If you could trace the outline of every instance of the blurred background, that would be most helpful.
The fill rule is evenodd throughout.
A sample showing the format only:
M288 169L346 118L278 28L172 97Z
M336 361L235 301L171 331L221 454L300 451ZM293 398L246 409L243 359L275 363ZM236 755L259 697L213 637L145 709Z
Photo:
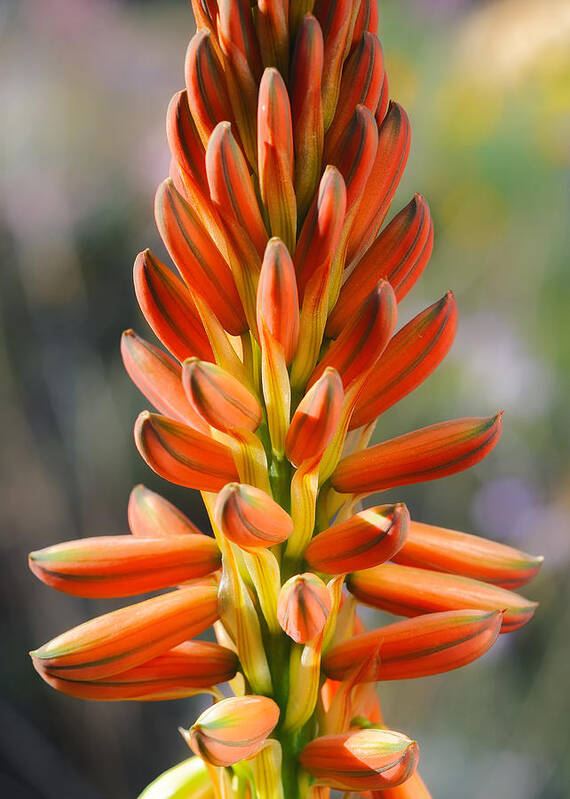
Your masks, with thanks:
M136 455L131 424L146 402L129 382L119 358L119 337L126 326L150 335L134 303L130 269L136 253L147 245L163 254L152 219L153 190L169 168L163 121L170 96L183 85L183 56L194 25L185 0L1 0L0 5L2 134L0 218L1 258L0 384L3 392L0 500L3 611L0 716L0 796L12 799L131 799L157 774L189 754L175 728L192 723L197 709L188 702L96 704L58 695L36 677L26 652L74 625L120 604L60 596L35 580L27 570L25 553L65 539L126 531L127 494L137 481L160 491L199 522L204 519L195 495L157 479ZM570 272L569 266L570 8L569 0L383 0L380 25L392 95L409 111L413 129L412 153L393 210L420 190L430 202L437 233L430 267L401 307L403 322L452 288L458 297L461 326L450 356L429 381L380 420L377 440L448 418L506 411L502 442L483 463L464 474L389 494L408 503L415 519L482 534L546 557L542 572L526 592L541 603L534 621L518 633L503 637L484 659L453 674L382 686L387 722L419 739L422 749L421 771L436 798L562 799L570 795L569 690L570 636L569 536Z

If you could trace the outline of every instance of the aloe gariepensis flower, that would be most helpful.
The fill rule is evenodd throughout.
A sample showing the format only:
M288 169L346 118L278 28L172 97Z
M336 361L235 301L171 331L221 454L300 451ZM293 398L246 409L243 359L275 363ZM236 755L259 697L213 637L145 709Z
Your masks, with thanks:
M143 792L145 799L184 797L326 798L330 788L407 799L430 796L417 770L418 745L404 734L385 728L374 682L421 677L460 667L483 655L501 632L512 630L529 620L536 605L514 592L537 572L541 559L472 535L422 524L402 503L360 509L356 502L381 490L445 477L478 462L498 443L502 414L441 422L368 446L376 417L422 384L446 356L455 335L458 313L451 291L398 328L398 306L429 262L435 235L427 201L417 193L386 225L384 221L408 157L411 125L403 108L390 99L374 0L246 0L192 0L197 29L185 57L186 88L173 96L166 118L172 166L155 197L155 222L174 265L166 265L147 249L136 257L133 280L139 305L160 346L127 329L120 345L127 372L152 406L135 422L135 445L150 468L170 482L202 492L214 534L203 533L171 503L140 485L132 490L128 510L130 533L58 544L30 555L32 571L49 586L82 597L123 597L164 589L172 590L94 618L31 653L37 671L51 686L70 695L95 700L176 699L204 691L215 703L182 733L196 755L167 771ZM354 610L358 601L405 618L366 632ZM213 624L219 643L192 640ZM217 684L228 680L236 697L223 699Z

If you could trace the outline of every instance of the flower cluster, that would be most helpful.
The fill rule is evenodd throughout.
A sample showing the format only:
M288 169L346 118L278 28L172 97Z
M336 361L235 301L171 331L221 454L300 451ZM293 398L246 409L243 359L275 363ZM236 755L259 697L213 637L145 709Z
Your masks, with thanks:
M192 0L198 30L189 43L185 66L186 89L174 95L167 113L167 133L172 157L170 175L157 189L155 220L178 275L147 249L135 259L134 282L140 308L164 350L126 330L121 345L126 371L155 409L141 413L135 424L135 445L150 468L170 482L202 492L214 535L205 534L165 499L140 485L132 490L128 510L130 533L58 544L30 555L31 570L50 587L82 597L125 597L174 588L89 621L31 652L35 668L51 686L73 696L97 700L163 700L210 693L214 703L182 734L195 755L159 777L143 794L146 799L180 796L271 799L327 796L331 787L354 795L409 799L430 797L417 771L418 744L384 725L375 682L415 678L459 668L486 653L501 632L512 631L530 619L536 605L512 591L537 573L541 559L477 537L413 521L402 502L360 509L359 500L382 490L444 477L476 464L497 444L502 416L445 421L368 447L377 417L422 383L446 356L454 337L458 313L450 291L396 331L398 304L420 276L432 251L433 229L428 203L419 194L384 224L409 151L410 125L404 109L390 100L373 0ZM366 632L355 611L359 602L405 619ZM195 639L213 625L218 643ZM235 695L225 696L218 686L227 681Z

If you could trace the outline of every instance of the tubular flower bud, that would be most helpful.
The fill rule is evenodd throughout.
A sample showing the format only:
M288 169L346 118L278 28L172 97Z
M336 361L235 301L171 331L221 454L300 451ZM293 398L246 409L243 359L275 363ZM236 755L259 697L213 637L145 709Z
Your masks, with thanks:
M170 151L174 159L183 173L185 183L190 183L195 190L197 190L203 202L207 197L207 181L205 165L205 149L195 124L189 105L187 92L183 90L176 93L171 100L167 112L167 135Z
M217 524L227 538L245 549L254 549L266 548L285 541L291 534L293 527L291 516L282 508L265 492L252 486L230 482L218 495L214 514Z
M501 632L511 632L530 620L536 607L536 603L505 589L469 578L411 567L393 564L384 564L373 568L351 574L347 579L347 588L359 601L398 615L413 617L423 613L440 612L468 608L503 612Z
M257 7L256 27L257 37L261 51L262 63L267 67L277 67L285 79L288 73L289 57L288 3L281 0L258 0Z
M422 195L415 195L412 201L394 217L355 266L342 288L337 303L330 316L327 325L327 333L334 336L344 327L381 278L390 281L398 302L406 295L421 274L429 259L433 245L433 226L428 206Z
M132 489L129 499L128 508L128 521L131 534L139 538L158 538L183 535L201 534L201 532L184 514L168 501L156 493L139 484Z
M60 692L80 698L98 701L122 701L131 700L154 701L183 698L229 680L235 676L238 666L238 659L234 652L217 644L203 641L188 641L140 665L109 677L93 681L86 681L52 676L49 668L44 668L40 660L34 663L37 671L47 683Z
M215 799L214 788L209 776L207 768L203 760L197 757L191 757L162 773L141 793L138 799L182 799L185 795L193 799Z
M495 642L500 630L502 618L501 611L458 610L439 613L431 613L363 633L329 649L323 661L324 672L333 679L342 680L360 663L378 651L378 656L374 661L376 668L374 672L363 675L368 681L416 678L441 673L466 665L484 654Z
M374 371L364 385L358 397L350 425L351 429L367 424L419 386L433 372L446 356L454 340L457 326L457 309L454 295L449 291L442 299L427 308L415 317L392 338L376 365Z
M262 747L279 720L279 707L271 698L253 695L224 699L203 712L188 732L181 731L187 743L197 755L212 765L226 767L254 756Z
M352 53L354 50L355 45L359 42L366 31L376 34L378 29L378 4L373 0L361 0L357 17L355 23L352 41Z
M264 73L259 90L257 119L258 137L258 164L261 199L267 211L272 235L281 238L291 253L295 249L297 214L295 193L293 184L294 172L294 157L290 102L285 84L278 70L274 68L267 68Z
M483 459L496 444L500 435L502 424L502 414L488 418L470 418L440 423L400 436L344 458L339 464L332 477L332 486L341 493L367 494L397 486L440 478L463 470Z
M202 362L197 359L189 359L183 363L182 382L188 399L199 416L216 429L230 431L236 428L244 428L251 431L255 430L261 421L262 411L258 401L240 381L214 364Z
M189 292L181 281L147 249L138 255L134 265L134 283L137 300L146 319L155 334L164 345L180 361L195 354L206 360L213 360L213 353L195 304Z
M326 585L318 576L311 573L293 575L282 587L278 598L277 615L280 626L288 636L297 643L305 643L312 640L322 632L330 613L332 604L331 597Z
M171 180L167 179L158 188L155 201L155 217L157 226L170 255L189 288L208 303L223 326L232 334L239 334L247 327L241 303L231 270L190 205L186 202L176 189Z
M283 242L277 238L273 238L268 242L265 252L259 282L257 296L257 322L260 329L263 325L274 339L282 348L286 363L290 363L297 348L299 333L299 311L295 271L291 257Z
M414 521L410 526L408 537L403 547L393 559L399 564L452 573L488 582L509 589L516 588L525 584L533 578L541 567L543 560L542 556L534 556L505 545L462 532L432 526Z
M31 553L29 557L29 566L33 573L47 585L69 594L87 597L114 597L135 595L175 585L191 579L204 576L218 569L221 564L221 556L216 543L213 539L201 534L173 536L154 539L125 536L103 536L66 542Z
M341 574L368 568L381 564L393 557L401 548L405 541L409 526L409 514L405 505L400 503L395 505L382 505L362 511L349 519L333 526L316 536L309 545L304 556L309 566L316 571L328 574Z
M379 790L401 784L413 774L419 758L419 751L416 743L403 734L385 729L365 729L360 731L324 736L316 739L307 744L301 753L300 760L304 768L318 780L318 784L325 785L338 790Z
M200 586L179 589L109 613L82 624L59 636L30 654L35 664L55 678L84 681L98 680L115 675L140 665L178 645L208 628L218 617L217 589L213 587Z
M136 335L134 331L128 330L123 333L121 340L121 352L125 368L133 382L158 411L205 433L208 428L189 403L182 387L182 372L179 364L158 348Z
M139 416L135 424L135 442L140 454L149 466L157 473L176 484L207 491L215 491L220 489L229 481L237 479L237 473L231 453L226 446L202 433L191 428L162 416L144 411Z
M290 462L297 466L307 459L317 459L322 455L335 433L341 413L344 393L342 383L337 371L329 367L310 389L301 401L294 414L285 439L285 451Z
M201 29L193 36L187 49L185 65L185 75L189 108L205 148L212 132L219 122L232 119L231 105L225 89L223 71L211 42L211 36L209 30Z

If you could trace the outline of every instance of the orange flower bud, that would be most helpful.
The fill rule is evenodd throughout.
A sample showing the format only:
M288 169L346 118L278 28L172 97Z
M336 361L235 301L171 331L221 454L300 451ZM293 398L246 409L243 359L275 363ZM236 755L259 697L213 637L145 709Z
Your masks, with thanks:
M231 453L225 445L187 426L162 416L143 411L136 420L134 433L137 449L148 465L158 474L176 484L207 491L218 491L228 482L237 479L237 473Z
M30 653L34 663L54 677L70 680L91 681L109 677L140 665L166 652L171 648L207 629L218 617L217 589L213 587L199 586L179 589L112 612L91 620L70 630Z
M343 680L359 664L369 658L374 665L374 670L363 673L362 678L368 681L406 679L421 677L440 673L458 668L471 662L485 653L496 640L501 627L502 611L457 610L438 613L430 613L357 635L348 640L330 648L323 660L323 667L326 674L334 680Z
M319 362L309 381L309 386L313 385L328 366L334 367L340 374L345 390L357 378L365 375L370 368L376 363L389 341L396 323L397 309L396 298L388 281L380 281L377 287L351 322L331 345Z
M282 346L286 364L290 363L296 351L299 333L299 309L295 271L291 257L283 242L277 238L272 238L268 243L264 255L257 293L257 322L260 329L264 326L276 342Z
M362 205L359 214L350 232L347 254L347 265L355 261L374 240L385 217L406 164L410 145L410 123L404 109L396 103L391 102L387 114L378 131L378 143L375 160L371 168L364 192L366 197L375 199Z
M215 516L216 522L228 539L245 549L253 549L266 548L285 541L292 533L293 525L290 515L265 492L252 486L238 483L230 483L223 488L218 495L215 508Z
M333 487L341 493L367 494L393 487L440 478L461 471L482 460L498 442L502 426L502 413L494 417L484 418L469 418L440 423L394 438L342 459L331 478Z
M321 92L321 82L323 66L323 37L319 23L312 15L307 14L302 21L296 37L291 70L290 89L292 122L295 156L295 188L299 219L303 219L318 185L321 172L324 133Z
M442 299L427 308L415 317L392 338L359 394L349 428L354 429L374 420L382 413L420 385L433 372L446 356L454 340L457 327L457 309L453 292L448 292Z
M322 455L336 431L342 408L344 394L341 378L336 370L329 367L304 396L293 415L285 440L285 449L288 460L296 466L308 459L317 459Z
M290 104L286 86L278 70L272 67L266 69L260 82L257 114L258 164L261 199L267 211L272 235L281 238L289 251L293 252L296 241L297 213L296 198L293 184L294 164L293 139Z
M394 559L398 563L405 565L457 574L495 584L508 589L516 588L527 583L536 575L543 561L542 556L533 556L508 546L481 537L417 522L411 522L408 538Z
M419 614L468 608L503 612L503 622L501 632L509 632L529 622L538 604L505 589L465 577L395 564L383 564L376 567L351 574L347 579L347 588L359 601L398 615L413 617Z
M353 109L359 104L367 108L374 114L377 108L381 92L384 73L383 55L379 40L375 35L365 32L344 65L337 108L334 118L327 132L325 143L325 164L330 160L330 154L334 151L340 137L349 122Z
M183 90L174 94L167 111L166 129L169 146L172 156L184 174L184 181L191 184L194 190L198 192L203 200L207 194L207 181L205 165L205 149L201 140L189 107L187 91Z
M163 537L157 539L141 538L125 535L88 538L65 542L29 554L29 565L32 572L47 585L69 594L87 597L118 597L144 593L175 585L185 581L209 574L221 567L221 555L215 540L202 534Z
M391 284L399 301L405 296L422 272L430 257L433 245L433 225L427 203L421 195L415 195L411 202L394 217L358 262L342 287L337 303L331 314L327 324L327 334L334 336L346 325L368 295L374 288L380 278L388 280Z
M289 62L289 43L288 2L284 3L280 0L258 0L257 5L256 26L257 38L261 52L262 61L265 67L277 67L283 76L287 78Z
M156 493L139 484L132 489L129 499L128 508L128 521L130 530L133 535L140 538L159 538L173 536L195 534L201 534L200 530L179 510L171 503Z
M281 627L287 635L297 643L305 643L314 639L323 629L330 613L332 605L331 597L326 585L320 578L311 573L296 574L284 583L279 594L277 610L277 617Z
M353 113L349 122L338 141L336 148L330 155L330 162L337 167L346 182L347 194L347 217L352 220L355 212L360 205L361 200L375 161L378 144L378 132L376 123L373 116L368 109L360 104Z
M230 650L217 644L203 641L188 641L136 667L97 681L82 681L61 676L52 676L50 669L44 667L41 661L35 661L36 670L48 684L62 693L84 699L100 701L122 701L129 700L158 701L181 698L195 694L200 689L205 689L234 678L239 663L236 654Z
M183 283L158 259L148 249L138 255L134 265L134 286L138 302L148 323L157 337L180 362L189 356L196 355L206 360L213 360L212 350L193 299Z
M191 206L182 197L174 186L171 180L167 178L158 188L155 200L155 218L158 229L168 251L188 286L207 303L225 328L232 334L237 335L246 329L246 323L241 302L231 270Z
M227 431L238 428L245 428L253 432L258 426L262 417L262 410L258 401L242 383L233 376L214 364L202 362L198 359L189 359L183 363L183 385L188 399L199 416L216 429Z
M264 696L247 695L249 696L234 697L222 700L202 713L188 732L181 731L187 743L195 753L212 765L224 767L230 766L242 760L251 758L262 748L267 738L278 722L279 716L279 706L271 699Z
M413 774L419 758L419 752L417 744L401 733L388 730L371 728L337 735L329 735L317 738L307 744L300 754L300 761L303 767L318 780L318 784L325 785L341 790L379 790L401 784Z
M402 546L406 538L409 525L409 514L405 505L399 503L395 505L382 505L362 511L345 521L335 525L320 533L311 541L304 556L311 569L328 574L340 574L372 567L389 560Z
M126 370L133 382L158 411L203 432L208 432L207 426L189 403L182 386L182 371L178 363L161 350L141 338L132 330L128 330L123 333L121 340L121 353Z
M354 28L352 40L352 53L355 46L361 39L366 31L376 35L378 31L378 3L374 0L360 0L359 9Z
M324 123L325 131L329 126L334 115L339 95L342 69L344 61L352 40L352 34L358 8L358 4L348 0L319 0L315 4L314 13L321 25L324 39L324 59L322 85Z
M201 29L193 36L188 46L185 63L185 77L187 88L188 104L203 144L207 145L209 137L218 123L222 121L231 121L233 117L230 103L225 87L222 67L217 57L211 41L211 34L207 29Z

